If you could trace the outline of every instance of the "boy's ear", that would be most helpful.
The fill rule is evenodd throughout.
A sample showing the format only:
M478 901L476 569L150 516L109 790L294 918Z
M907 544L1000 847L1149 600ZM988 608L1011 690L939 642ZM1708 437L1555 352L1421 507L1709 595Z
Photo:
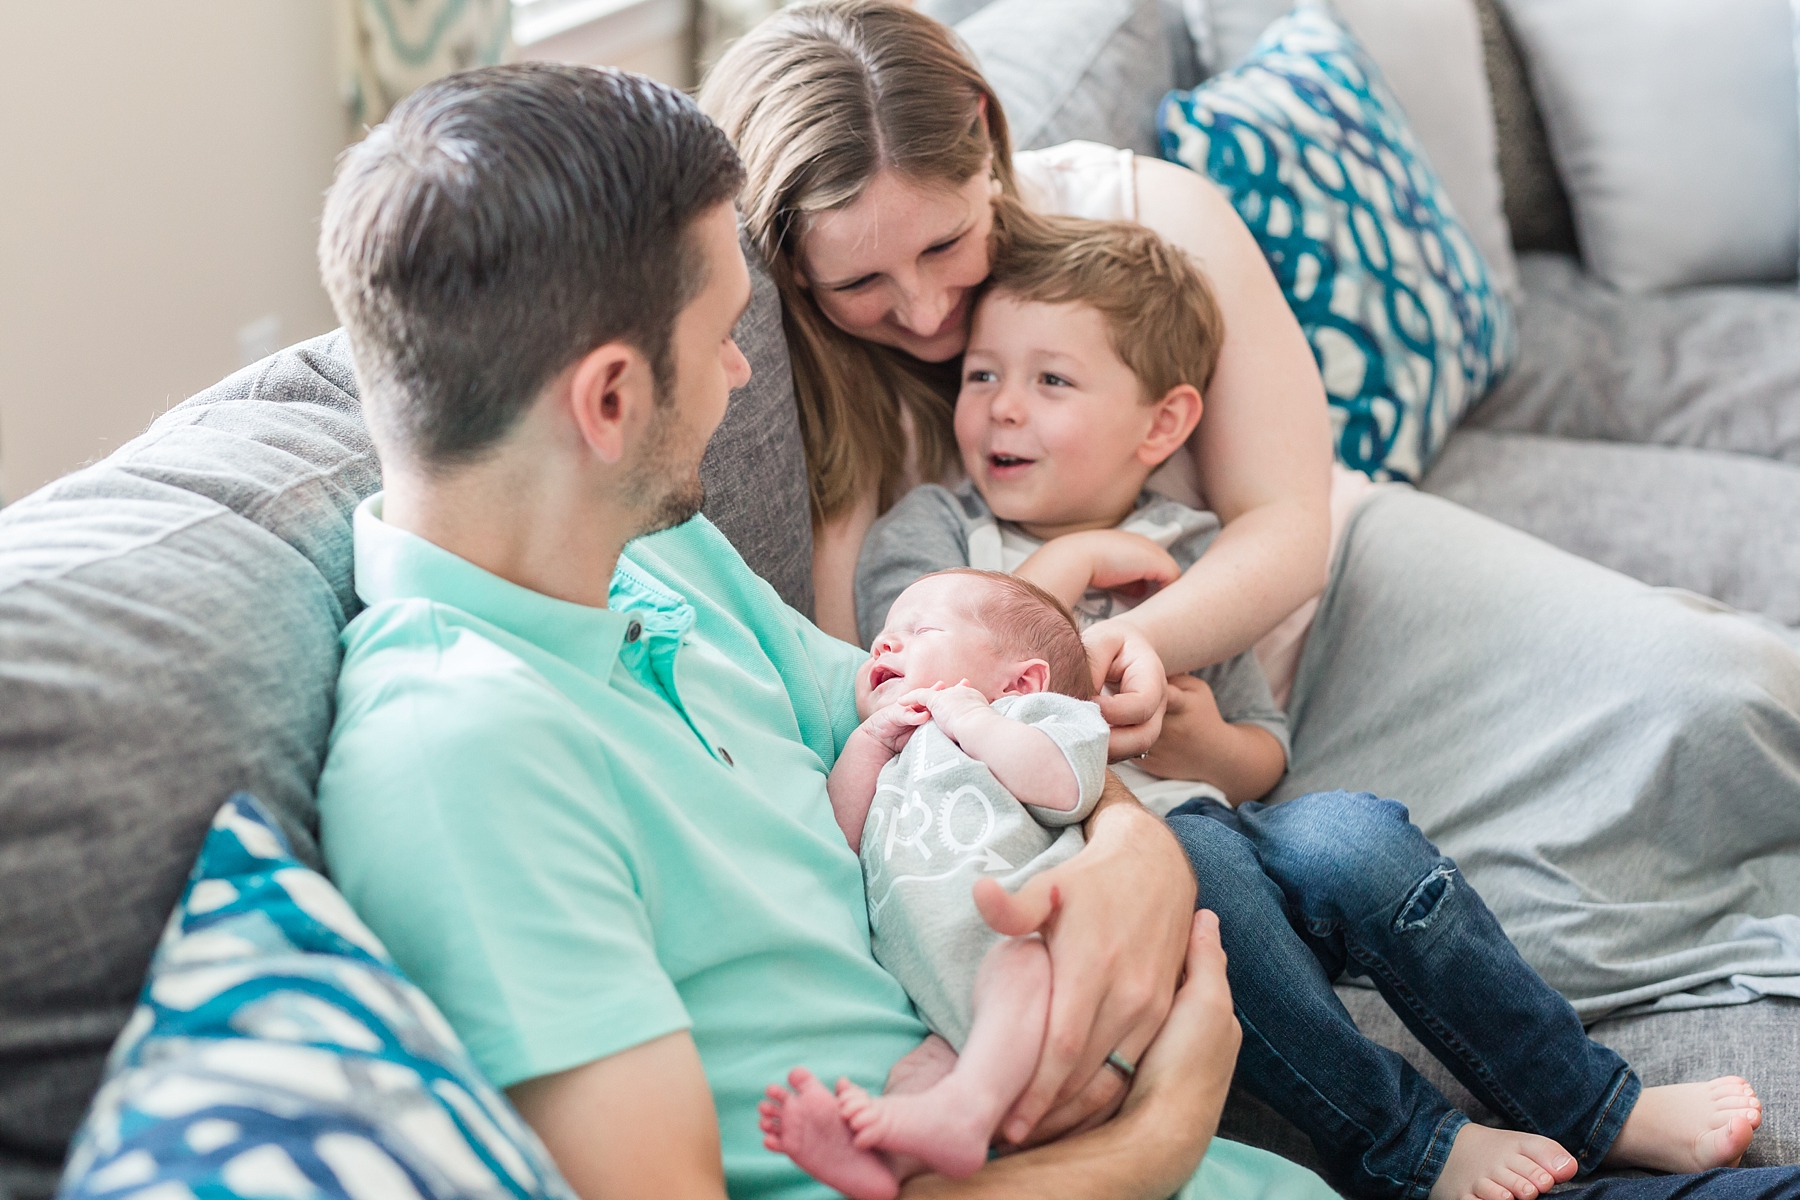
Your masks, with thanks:
M1033 694L1048 691L1050 670L1047 661L1040 659L1032 659L1018 665L1013 678L1004 689L1003 694L1014 695Z
M1203 401L1197 389L1187 384L1179 384L1153 403L1154 412L1150 427L1136 454L1139 460L1153 467L1159 465L1183 445L1195 429L1203 411Z
M655 402L655 383L649 362L637 348L616 340L599 346L577 361L569 371L567 403L575 426L593 454L608 465L618 464L635 448L635 440L646 426Z

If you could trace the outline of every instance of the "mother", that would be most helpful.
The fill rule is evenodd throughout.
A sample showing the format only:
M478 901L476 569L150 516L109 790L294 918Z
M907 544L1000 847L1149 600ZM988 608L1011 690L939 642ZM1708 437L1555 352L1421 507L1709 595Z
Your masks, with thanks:
M1139 630L1172 673L1192 671L1256 644L1276 684L1293 680L1294 761L1276 799L1342 785L1398 796L1483 892L1527 958L1590 1019L1635 1003L1711 1001L1734 980L1800 977L1800 910L1800 655L1758 625L1700 601L1650 590L1446 503L1399 488L1368 497L1369 485L1330 465L1327 408L1310 351L1255 243L1227 201L1200 175L1084 142L1014 155L998 98L944 27L890 0L826 0L781 11L734 46L708 77L700 102L734 140L749 169L743 216L782 291L816 519L815 581L820 625L849 639L883 614L854 612L852 580L858 549L877 515L912 484L955 472L951 414L972 292L986 276L995 239L1047 212L1137 219L1195 254L1214 284L1229 327L1190 456L1178 454L1153 484L1216 511L1226 524L1213 549L1176 584L1088 635L1096 658L1109 661ZM1178 679L1151 763L1182 778L1183 681ZM1140 751L1155 721L1115 738L1115 754Z

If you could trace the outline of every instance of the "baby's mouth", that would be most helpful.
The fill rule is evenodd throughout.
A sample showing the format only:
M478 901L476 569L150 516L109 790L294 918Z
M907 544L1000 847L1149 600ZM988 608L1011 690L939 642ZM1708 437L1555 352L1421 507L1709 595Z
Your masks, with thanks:
M878 663L872 667L870 677L870 689L872 693L888 681L901 677L900 673L887 665Z

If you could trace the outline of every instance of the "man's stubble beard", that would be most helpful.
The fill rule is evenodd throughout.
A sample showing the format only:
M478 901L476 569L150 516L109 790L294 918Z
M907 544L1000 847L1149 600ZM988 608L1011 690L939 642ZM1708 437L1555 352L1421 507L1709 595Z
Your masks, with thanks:
M706 498L705 487L699 476L699 459L704 455L704 445L692 461L684 461L683 427L672 389L658 383L656 413L646 436L646 451L640 466L633 474L629 492L644 514L634 536L641 537L683 524L701 511Z

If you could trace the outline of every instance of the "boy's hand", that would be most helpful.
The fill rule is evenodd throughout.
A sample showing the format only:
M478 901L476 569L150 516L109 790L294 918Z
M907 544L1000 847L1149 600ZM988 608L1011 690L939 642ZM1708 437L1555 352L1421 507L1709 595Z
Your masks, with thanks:
M932 719L933 714L928 702L935 689L915 689L872 713L863 723L862 730L891 754L898 755L907 743L917 727Z
M961 733L973 714L991 712L991 706L983 694L964 680L953 686L941 683L919 693L929 708L929 714L941 730L954 741L961 742Z
M1118 530L1096 530L1069 536L1081 539L1081 546L1089 561L1090 587L1123 591L1132 595L1142 596L1179 578L1183 573L1168 551L1142 535Z
M1227 728L1209 685L1195 676L1184 674L1168 677L1167 703L1161 735L1145 757L1133 764L1160 778L1208 779L1218 732Z

